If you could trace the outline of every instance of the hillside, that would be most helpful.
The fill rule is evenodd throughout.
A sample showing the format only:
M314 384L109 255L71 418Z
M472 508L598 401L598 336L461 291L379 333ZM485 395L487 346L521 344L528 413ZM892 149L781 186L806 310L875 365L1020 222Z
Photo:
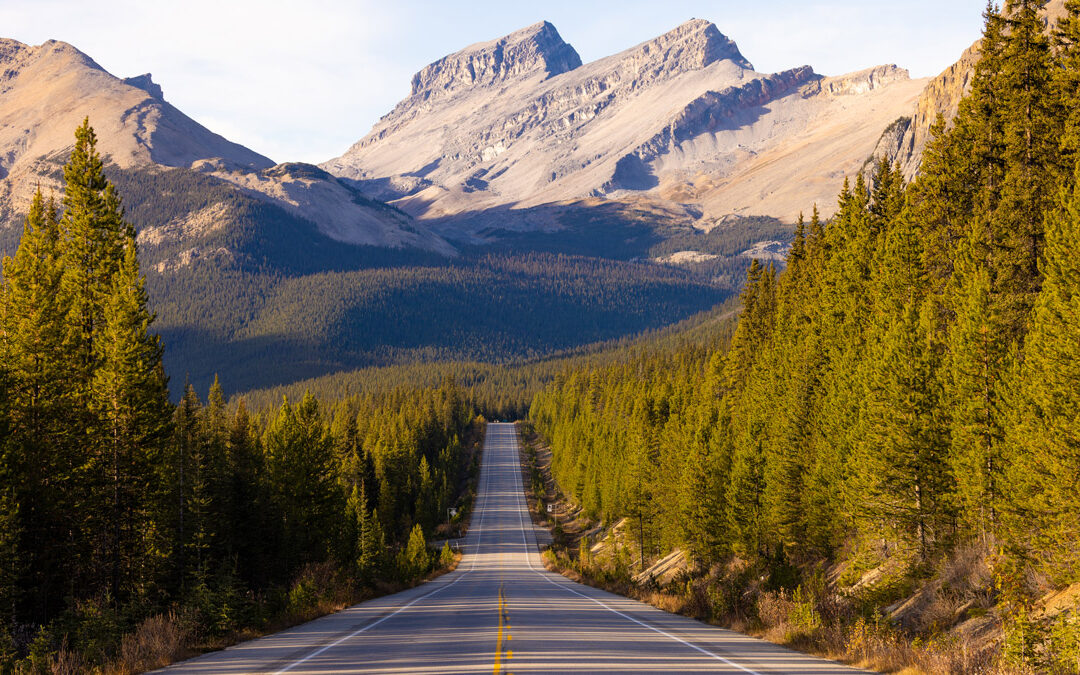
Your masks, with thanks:
M273 161L206 129L165 100L162 88L147 74L121 80L104 70L93 59L67 43L53 40L34 47L9 39L0 39L0 245L10 252L34 190L39 184L47 194L62 190L57 169L71 151L73 130L86 116L95 127L102 154L115 172L156 173L170 169L196 172L222 187L219 200L185 209L172 202L168 213L171 230L182 233L187 252L170 263L174 266L208 252L201 240L208 231L245 226L232 202L262 201L304 222L297 227L316 230L319 236L331 242L389 247L413 247L452 256L453 248L400 212L378 205L313 166L275 165ZM144 250L156 246L161 238L152 234L143 238ZM245 250L215 251L219 255L245 255ZM149 198L166 201L167 192Z
M888 157L899 163L907 180L912 180L918 172L925 147L930 138L930 129L939 116L949 122L956 116L960 101L969 92L976 64L979 59L980 39L964 51L958 60L928 82L911 109L895 122L881 138L874 153L875 157ZM1048 31L1065 15L1065 0L1050 0L1039 11Z

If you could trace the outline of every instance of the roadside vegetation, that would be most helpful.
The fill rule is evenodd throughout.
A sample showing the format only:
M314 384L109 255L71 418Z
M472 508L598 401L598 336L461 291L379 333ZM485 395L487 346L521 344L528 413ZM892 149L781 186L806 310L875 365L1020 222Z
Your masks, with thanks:
M484 424L454 381L320 401L310 394L250 409L242 399L229 406L216 379L204 403L189 384L177 406L168 401L160 338L154 333L132 225L125 221L119 194L106 178L93 131L86 122L76 132L75 149L63 172L67 187L59 203L37 194L15 257L4 258L0 303L0 672L136 672L333 611L364 598L405 588L457 564L452 548L429 552L427 540L457 532L472 505Z
M844 187L835 218L800 223L784 270L754 264L742 295L742 312L730 349L707 345L576 371L556 380L533 400L530 417L551 446L553 476L585 518L603 527L605 556L575 555L574 545L552 551L553 563L624 592L659 593L689 613L745 628L805 648L890 670L1076 673L1080 668L1080 443L1080 190L1080 2L1066 2L1066 17L1047 34L1035 1L1011 0L1001 12L988 8L980 63L955 121L937 123L919 175L910 185L886 159ZM682 575L656 584L640 573L678 548L689 558Z

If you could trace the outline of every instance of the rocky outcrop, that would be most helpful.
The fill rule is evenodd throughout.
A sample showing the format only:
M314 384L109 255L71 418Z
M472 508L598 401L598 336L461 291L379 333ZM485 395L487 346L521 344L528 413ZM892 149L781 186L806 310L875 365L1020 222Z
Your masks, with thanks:
M147 73L142 75L125 78L122 82L140 89L146 92L159 101L164 101L162 88L156 83L152 81L151 73Z
M540 55L558 52L563 44L545 22L494 41L472 46L422 69L414 79L413 91L343 155L321 166L421 219L438 219L441 234L473 240L465 214L506 207L521 208L588 198L625 199L629 192L665 201L673 198L694 206L704 225L733 212L792 218L818 200L828 212L843 179L839 171L856 171L874 147L882 128L909 107L921 85L910 81L902 68L883 66L841 77L823 78L807 66L775 74L756 73L735 43L708 21L695 19L618 54L571 68L550 68ZM804 150L778 161L763 159L779 147L802 147L808 134L823 135L828 152L819 156ZM741 172L752 171L763 182L745 190L737 182Z
M870 68L841 76L823 78L820 83L821 91L831 96L846 96L864 94L896 82L910 79L909 70L897 67L894 63Z
M979 40L962 53L959 59L930 81L911 109L886 130L874 151L874 157L886 157L899 164L907 180L912 180L918 172L925 147L929 141L931 128L940 115L948 124L957 114L961 99L968 93L976 64L979 59ZM1064 0L1049 0L1041 11L1049 30L1065 14Z
M885 129L873 154L874 157L886 157L899 164L907 181L912 180L920 167L924 148L929 140L931 127L939 116L949 121L956 115L961 99L968 92L975 65L978 60L978 42L964 51L959 60L929 82L911 109Z
M765 105L770 101L778 99L807 84L822 81L809 65L768 76L755 78L741 84L725 88L721 92L708 91L689 103L658 133L631 153L637 163L628 156L621 159L619 166L626 167L638 165L643 166L683 142L708 133L714 133L741 120L740 112ZM619 189L637 189L620 181L618 167L615 177L602 188L602 193Z
M495 41L477 44L443 58L427 66L412 77L410 98L424 100L450 95L464 88L493 85L508 79L536 73L551 77L581 66L581 60L574 48L564 42L553 25L545 21L520 30Z

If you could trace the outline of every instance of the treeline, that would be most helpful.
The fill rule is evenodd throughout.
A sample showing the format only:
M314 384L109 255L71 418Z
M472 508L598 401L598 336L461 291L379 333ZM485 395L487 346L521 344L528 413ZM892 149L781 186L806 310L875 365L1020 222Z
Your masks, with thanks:
M440 360L501 362L542 357L563 350L658 328L707 310L732 294L682 271L645 264L542 254L464 260L440 266L381 268L280 277L200 264L148 280L154 305L162 314L161 333L169 347L165 363L171 373L187 374L204 390L216 371L237 390L270 386L358 367ZM270 372L258 366L271 359L282 366Z
M309 391L322 400L336 400L348 398L357 392L380 394L403 388L430 388L450 379L454 381L475 410L488 419L512 420L526 417L534 396L553 381L558 375L585 368L636 360L641 353L676 352L689 345L726 344L735 329L738 297L672 325L630 336L569 349L544 358L501 365L474 361L420 361L404 364L344 371L279 386L242 392L233 396L259 408L270 406L285 396L294 399Z
M739 559L775 572L839 559L858 571L900 561L910 580L928 574L933 562L964 545L982 550L997 582L989 591L1009 627L1004 656L1013 663L1042 668L1074 669L1080 646L1075 628L1044 632L1028 617L1033 604L1043 593L1080 581L1080 417L1080 165L1080 2L1066 2L1066 17L1047 35L1036 1L1014 0L1001 11L988 8L980 58L970 90L951 126L939 119L918 176L910 186L886 160L879 163L869 184L860 177L842 191L834 219L800 224L784 272L754 265L742 296L743 310L730 350L681 355L574 374L536 397L531 414L554 446L556 478L596 516L634 516L661 547L683 544L703 563Z
M245 627L257 629L285 614L302 617L329 592L340 602L354 600L375 585L408 583L427 573L436 562L425 544L452 505L467 506L465 436L474 433L472 408L455 383L348 398L326 406L310 395L252 411L242 403L229 407L216 380L204 404L189 385L177 407L169 403L160 339L154 334L132 226L125 220L118 193L105 176L93 129L84 121L64 173L66 186L60 204L36 195L17 253L4 260L0 307L0 670L45 671L53 667L92 668L126 656L125 668L151 668L177 653L130 656L138 647L125 637L151 622L149 644L168 641L162 635L186 633L188 642L204 643Z

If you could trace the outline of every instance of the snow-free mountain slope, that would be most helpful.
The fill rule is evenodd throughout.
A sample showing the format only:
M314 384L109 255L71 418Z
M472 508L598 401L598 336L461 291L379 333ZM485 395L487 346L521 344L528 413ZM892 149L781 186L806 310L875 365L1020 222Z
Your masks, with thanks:
M874 149L882 130L909 108L925 84L892 65L827 79L804 66L773 74L757 73L735 44L708 21L695 19L640 45L588 64L576 65L573 50L546 21L491 42L474 45L425 67L413 78L413 91L345 154L322 165L332 173L356 181L367 192L423 219L451 219L453 225L438 225L443 235L468 237L489 226L483 210L520 209L597 197L616 200L639 196L699 206L698 226L706 228L728 215L770 215L790 220L817 200L828 213L846 171L858 171Z
M413 223L406 214L364 198L358 191L313 166L305 172L292 165L275 166L272 160L213 133L166 101L160 86L147 74L122 80L110 74L88 56L66 42L50 41L36 47L0 38L0 226L19 230L20 220L36 188L59 193L62 187L57 169L74 143L74 129L87 117L96 132L99 150L118 171L147 171L188 168L235 185L242 195L271 203L310 223L324 236L339 243L391 247L413 247L450 255L454 249L424 226ZM172 267L205 254L198 244L202 234L227 227L237 219L236 206L219 202L191 212L180 211L170 214L174 231L188 234L182 257L164 266ZM205 222L209 213L215 214L208 227Z

